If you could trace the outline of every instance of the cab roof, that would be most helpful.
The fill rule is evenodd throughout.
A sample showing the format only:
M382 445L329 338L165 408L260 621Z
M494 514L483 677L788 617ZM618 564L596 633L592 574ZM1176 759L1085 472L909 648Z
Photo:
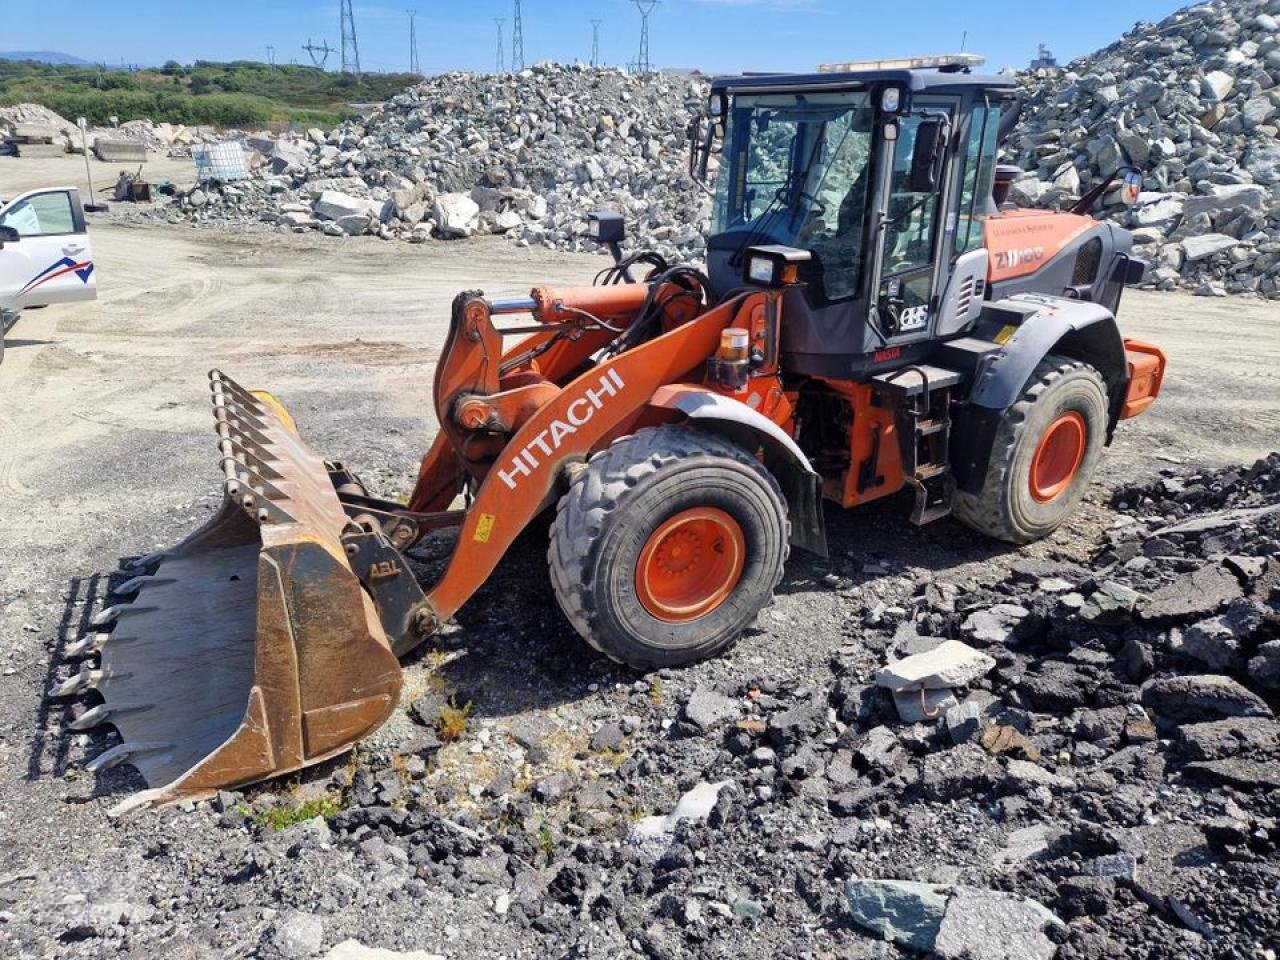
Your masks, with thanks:
M823 72L803 74L783 73L767 73L717 77L712 80L711 93L715 95L738 93L783 93L793 91L835 90L883 84L903 87L912 92L957 93L974 92L979 90L1012 91L1017 85L1016 79L1009 76L972 74L963 72L944 72L933 69L890 69L840 72Z

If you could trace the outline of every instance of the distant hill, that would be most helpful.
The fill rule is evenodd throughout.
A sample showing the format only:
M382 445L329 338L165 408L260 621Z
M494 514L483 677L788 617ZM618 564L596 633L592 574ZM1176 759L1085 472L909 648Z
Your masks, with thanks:
M32 61L56 65L76 65L80 66L89 65L89 61L65 53L53 51L0 51L0 60L23 61Z
M3 59L17 54L0 54L0 106L36 102L66 117L86 117L91 123L103 123L112 117L231 127L261 127L277 122L313 126L331 126L352 113L351 102L381 102L422 79L418 75L366 73L359 77L297 65L273 65L251 61L218 62L198 61L186 66L170 60L159 67L135 71L102 69L90 64L53 64Z

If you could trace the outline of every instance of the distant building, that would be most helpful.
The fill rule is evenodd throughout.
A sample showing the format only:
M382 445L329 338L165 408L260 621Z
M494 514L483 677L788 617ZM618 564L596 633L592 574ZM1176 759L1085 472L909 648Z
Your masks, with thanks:
M1043 42L1038 45L1038 55L1030 64L1030 69L1034 70L1045 69L1054 70L1058 69L1058 64L1055 57L1049 49Z

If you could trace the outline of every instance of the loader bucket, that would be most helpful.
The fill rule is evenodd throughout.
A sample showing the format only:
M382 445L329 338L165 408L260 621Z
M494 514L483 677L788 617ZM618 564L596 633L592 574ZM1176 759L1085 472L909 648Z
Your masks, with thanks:
M103 722L115 726L124 742L89 761L93 771L126 762L138 768L150 787L120 807L194 799L298 769L338 754L380 726L396 707L402 676L372 603L347 562L341 535L349 523L330 481L325 462L298 439L288 414L270 395L248 392L216 370L210 376L225 495L217 515L175 547L134 562L134 576L114 590L118 599L94 619L101 632L86 637L67 651L73 658L101 653L100 666L87 666L51 692L61 697L95 689L104 700L71 723L82 731Z

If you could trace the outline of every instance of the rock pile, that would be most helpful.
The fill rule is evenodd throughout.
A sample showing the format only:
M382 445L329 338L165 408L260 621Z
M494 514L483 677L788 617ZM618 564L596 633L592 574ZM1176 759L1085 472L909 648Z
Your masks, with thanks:
M305 137L249 144L268 158L261 177L224 187L208 185L180 199L181 214L198 219L258 217L288 230L320 230L333 235L371 234L413 241L501 232L522 243L579 249L586 212L604 207L624 212L635 243L680 260L701 255L708 200L687 178L685 136L691 112L700 107L706 91L701 81L659 75L639 77L617 70L541 63L518 74L495 76L453 73L433 77L327 133L313 129Z
M849 601L833 653L797 670L800 653L771 638L770 661L715 662L641 678L618 671L575 688L574 701L547 709L488 708L488 720L444 725L444 708L501 693L426 684L395 722L401 732L362 747L356 759L293 793L268 787L151 817L120 839L133 889L156 890L147 904L34 897L32 924L65 928L61 942L139 951L190 911L227 918L197 935L220 952L278 957L358 956L359 943L456 955L695 957L936 957L970 960L1267 959L1280 929L1280 645L1280 453L1249 467L1165 476L1115 493L1117 520L1090 561L1022 558L989 579L951 582L942 573L903 577L884 602L867 602L834 575L825 586ZM558 620L522 593L520 628L549 638ZM23 954L27 920L0 929ZM580 653L552 669L582 676ZM470 630L503 629L485 613ZM499 687L519 683L502 664Z
M1011 198L1022 205L1065 203L1126 164L1145 172L1144 191L1135 210L1123 208L1117 191L1104 200L1106 211L1135 230L1139 255L1153 262L1152 284L1164 290L1187 284L1204 294L1253 293L1280 299L1280 42L1280 0L1214 0L1178 11L1158 24L1140 24L1111 46L1072 63L1063 72L1037 71L1024 76L1025 113L1009 146L1010 158L1034 174L1015 183Z

